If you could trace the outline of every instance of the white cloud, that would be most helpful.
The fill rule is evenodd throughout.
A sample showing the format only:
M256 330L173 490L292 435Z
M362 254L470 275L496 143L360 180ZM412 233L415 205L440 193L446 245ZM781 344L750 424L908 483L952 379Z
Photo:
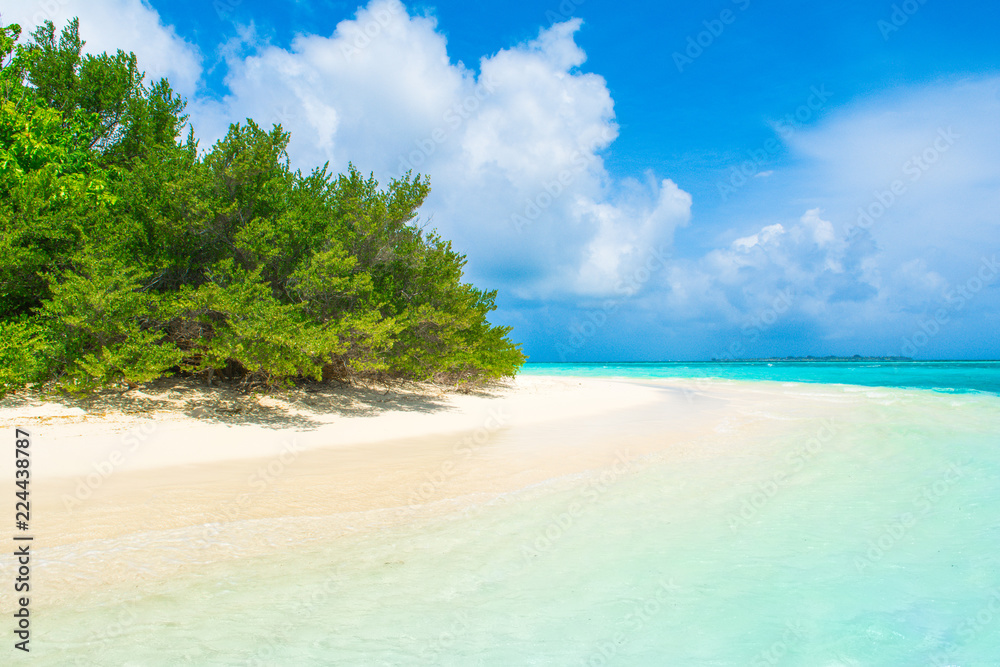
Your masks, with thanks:
M434 18L411 15L398 0L374 0L350 20L340 22L331 36L298 35L287 49L259 42L251 29L227 51L229 95L220 102L202 102L192 108L198 134L210 141L221 137L230 120L251 117L265 125L278 121L293 134L289 152L294 164L305 169L329 161L335 170L344 170L349 160L385 181L410 169L432 175L433 191L421 213L469 258L472 277L508 284L514 293L527 297L607 293L659 244L670 244L674 229L688 221L692 199L671 181L640 183L612 181L599 154L617 137L613 102L603 77L579 71L587 56L573 38L582 23L576 18L540 31L537 38L483 58L477 72L451 60Z
M731 246L736 250L747 252L755 246L763 246L773 244L777 238L785 233L784 227L780 223L764 227L760 232L750 236L736 239Z
M106 52L113 54L119 49L137 54L140 69L145 71L149 79L168 78L175 91L188 98L194 97L202 72L201 57L196 47L178 36L172 26L165 26L156 10L142 0L37 0L28 2L10 3L0 13L4 23L17 23L22 26L22 40L46 20L52 21L59 31L73 17L80 18L80 35L86 42L84 49L87 53L96 54Z
M589 217L595 221L598 232L586 246L576 282L576 292L598 295L614 293L632 295L639 289L638 281L631 281L623 287L618 282L661 253L668 253L673 241L673 233L676 228L688 223L692 201L691 196L682 190L672 180L666 179L658 184L653 180L648 185L648 195L644 192L635 198L639 201L614 204L586 200L580 201L578 210L583 218Z
M830 221L824 220L820 217L820 209L816 208L808 211L804 214L800 221L811 236L812 240L819 246L826 246L832 243L835 239L835 233L833 225Z
M979 317L1000 307L997 289L980 289L957 310L945 294L974 279L986 259L1000 250L1000 164L995 160L1000 151L1000 79L987 77L916 87L860 102L832 113L830 120L787 136L795 168L787 170L785 181L795 181L794 201L823 202L823 208L810 208L797 220L775 219L750 211L717 249L674 263L653 308L672 313L677 321L728 321L737 326L766 311L783 290L793 288L795 297L778 324L807 321L811 335L861 342L876 340L890 341L885 351L900 353L895 341L902 341L926 315L945 308L950 322ZM964 330L962 325L950 325L934 345L948 346L948 338ZM787 183L774 188L787 198ZM870 215L859 225L859 208Z
M670 271L661 308L691 318L715 319L741 325L753 314L769 308L776 298L793 293L787 312L809 313L820 317L844 303L856 304L877 296L876 275L864 263L876 256L877 251L868 245L865 236L848 239L836 236L832 223L824 217L820 209L809 209L796 222L767 224L752 234L736 238L727 247L711 250L702 257L677 262Z
M995 159L1000 150L1000 78L978 78L915 87L852 105L834 114L829 122L790 137L790 147L799 157L808 159L809 174L801 185L834 202L826 206L840 231L860 220L862 211L869 212L868 230L896 264L905 262L915 253L959 257L976 250L982 239L996 238L997 220L995 212L1000 204L1000 163Z
M582 22L575 18L539 31L537 38L482 58L477 72L450 59L446 40L431 16L411 15L399 0L373 0L351 19L340 22L331 35L298 34L285 49L262 40L253 26L237 26L237 36L218 49L226 64L228 93L220 100L194 96L201 73L201 56L141 0L51 0L3 14L30 27L48 17L59 25L78 15L88 51L133 50L149 74L169 77L176 90L189 97L188 108L203 148L224 136L230 122L252 118L265 127L277 122L292 133L289 154L294 165L307 170L328 161L336 172L346 169L349 160L385 182L409 169L432 176L433 192L421 214L469 256L472 277L509 284L514 293L527 297L607 294L652 253L670 245L675 228L688 222L692 199L672 181L615 182L604 169L601 153L618 135L613 102L603 77L580 70L587 56L573 39Z
M574 40L581 21L574 19L540 30L537 38L484 57L474 67L453 61L433 16L412 15L399 0L373 0L328 35L300 34L284 49L261 39L252 26L239 26L239 36L219 50L226 63L228 94L220 100L193 97L201 75L201 56L141 0L50 0L6 9L2 18L31 26L48 17L60 25L77 14L89 51L132 49L150 74L168 76L179 92L192 97L189 110L204 148L223 135L230 121L251 117L266 127L278 121L293 134L289 151L294 165L306 169L328 162L339 172L351 161L384 182L410 169L432 176L434 189L420 214L469 257L471 278L522 298L571 301L584 296L631 296L630 307L647 319L667 312L672 326L713 327L724 321L738 327L792 289L795 296L782 317L806 322L816 336L875 336L912 328L912 317L940 304L943 292L970 279L1000 240L1000 124L1000 78L976 78L910 87L833 109L818 124L784 135L790 158L777 180L771 170L758 173L760 187L779 208L794 200L798 214L779 218L754 210L727 219L729 230L712 249L672 262L648 282L627 280L645 267L651 254L669 252L677 229L690 223L692 200L673 180L648 175L644 180L615 180L605 168L601 154L618 138L614 102L603 77L583 71L587 55ZM954 319L997 309L997 290L982 289ZM859 211L879 212L859 228Z

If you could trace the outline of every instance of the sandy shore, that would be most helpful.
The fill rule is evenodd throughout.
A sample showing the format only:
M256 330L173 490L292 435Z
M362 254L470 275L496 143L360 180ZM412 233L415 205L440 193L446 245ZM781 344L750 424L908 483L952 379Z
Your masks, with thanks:
M569 576L568 595L591 595L607 571L614 596L628 580L667 573L687 592L675 623L688 623L688 608L700 609L705 620L718 618L718 583L736 577L735 593L769 601L774 581L799 571L803 582L789 592L796 598L814 582L814 572L855 571L854 558L921 489L935 489L940 469L958 459L942 443L951 410L962 410L972 427L995 433L994 399L862 386L691 379L640 381L526 376L508 387L468 396L433 392L299 391L260 398L166 384L83 403L9 399L0 405L4 426L22 425L32 431L32 608L53 652L65 645L90 656L116 656L100 664L126 664L124 641L186 642L202 636L210 652L258 655L257 639L285 620L297 627L298 605L322 585L329 594L325 606L314 608L308 636L322 638L335 625L350 639L366 618L383 628L356 637L393 637L401 626L419 642L436 636L460 606L484 612L483 629L552 601L546 587ZM923 558L941 558L939 546L964 533L930 515L919 525L953 537L930 538ZM825 564L809 571L795 568L795 554L821 555ZM607 612L595 637L628 612L627 605ZM965 505L986 491L955 499L954 516L966 520ZM312 641L283 630L286 644L302 647ZM0 457L1 477L12 484L11 458ZM0 559L0 578L13 579L12 559ZM788 562L762 578L760 568L781 557ZM958 485L944 489L940 507L946 511ZM0 608L12 608L10 588L0 591ZM864 513L857 526L844 520L853 510ZM778 604L770 611L780 620L788 609ZM829 596L843 587L828 576ZM405 615L420 609L413 628Z
M0 423L30 427L38 440L32 466L38 478L48 479L92 475L106 461L113 464L116 473L271 457L293 448L296 452L483 430L496 433L516 424L521 426L597 415L652 403L659 397L654 388L622 382L571 378L521 377L505 386L471 394L436 392L426 386L384 392L359 389L318 391L298 390L270 396L246 396L227 389L194 387L174 382L117 395L103 395L86 402L8 398L0 403Z
M776 423L766 413L780 402L784 416L809 415L811 408L799 393L702 382L641 383L619 380L524 376L504 387L468 395L412 390L382 393L368 390L295 391L267 397L246 397L222 389L190 388L173 382L83 402L10 398L0 403L0 422L32 432L32 530L40 560L39 577L48 582L42 600L56 605L85 590L138 585L194 568L366 530L499 502L541 483L597 470L617 478L650 456L715 457ZM4 479L13 480L12 459L0 461Z
M593 469L619 467L665 444L645 437L659 430L649 422L650 410L660 414L667 398L676 403L676 420L691 402L668 394L663 388L621 381L523 376L507 386L469 395L428 391L426 387L382 393L368 390L294 391L267 397L249 397L219 388L191 388L171 381L120 395L103 395L87 402L9 397L0 404L0 423L29 429L32 435L32 529L42 561L39 576L48 578L52 604L80 589L140 582L199 564L264 553L283 543L297 543L387 522L405 521L454 508L455 504L488 501L555 477ZM12 462L4 456L2 478L13 480ZM281 519L280 529L266 522Z

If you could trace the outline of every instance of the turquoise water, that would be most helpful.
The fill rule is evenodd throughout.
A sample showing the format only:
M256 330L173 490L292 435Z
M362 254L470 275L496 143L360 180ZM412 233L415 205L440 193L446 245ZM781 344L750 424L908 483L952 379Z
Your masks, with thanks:
M357 516L356 530L275 548L272 553L180 570L174 576L136 590L107 590L39 614L37 664L162 665L623 665L1000 666L1000 397L987 392L996 382L997 365L950 366L937 376L924 365L897 371L901 386L932 386L942 391L876 386L887 370L737 367L727 364L722 370L782 380L825 377L824 385L687 380L687 409L712 426L677 443L670 439L679 394L666 392L663 404L550 429L546 437L579 438L617 418L663 435L661 452L629 458L628 463L559 477L517 491L459 502L451 510L389 523ZM700 378L701 365L644 366L575 367L578 374ZM514 455L529 431L514 427L489 443L489 456ZM279 544L292 520L276 520L240 527ZM574 368L533 366L527 372L569 373ZM974 368L963 381L961 368Z
M613 363L582 363L576 364L530 363L525 365L523 373L530 375L566 375L592 377L621 377L641 379L678 377L683 378L717 378L743 380L849 384L909 388L920 388L954 392L979 391L1000 394L1000 361L936 361L886 362L867 361L863 362L725 362Z

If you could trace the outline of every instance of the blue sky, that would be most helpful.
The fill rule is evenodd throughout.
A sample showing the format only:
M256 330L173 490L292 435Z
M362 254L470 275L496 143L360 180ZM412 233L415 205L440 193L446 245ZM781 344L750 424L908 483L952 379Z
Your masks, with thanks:
M957 1L800 3L756 0L639 3L579 2L330 2L51 0L4 11L4 19L29 24L78 15L90 50L134 49L148 73L167 76L188 100L193 125L206 146L223 134L228 122L250 116L263 123L279 122L292 131L291 161L304 170L328 160L341 171L350 162L386 181L410 166L431 176L434 188L420 215L469 256L468 277L478 285L501 291L494 321L515 327L512 334L534 361L698 359L806 354L899 354L921 358L1000 358L1000 159L1000 41L995 36L1000 10L992 4Z

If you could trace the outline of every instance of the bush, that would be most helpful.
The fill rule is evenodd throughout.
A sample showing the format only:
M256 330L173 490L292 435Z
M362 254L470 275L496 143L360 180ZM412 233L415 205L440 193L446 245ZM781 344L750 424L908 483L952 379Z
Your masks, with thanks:
M475 383L515 374L525 358L504 329L487 322L497 296L462 282L465 260L448 242L417 225L417 212L430 190L429 179L409 174L382 187L350 166L346 174L331 175L324 166L306 174L291 170L286 150L290 136L278 125L267 131L250 120L230 126L227 136L202 153L192 132L179 142L183 105L163 79L146 87L132 54L83 56L75 20L57 38L51 22L36 31L28 46L15 46L19 28L7 26L0 39L0 129L0 321L5 329L3 387L15 388L45 378L73 391L141 383L174 372L212 379L216 374L274 384L306 379L374 377Z
M0 321L0 397L23 388L29 384L45 381L47 367L46 360L50 347L43 330L32 318L20 317Z
M66 273L59 279L49 276L51 296L39 310L38 319L44 326L49 342L50 366L58 372L64 388L75 391L87 391L98 387L120 384L132 386L158 378L182 360L184 354L174 343L165 340L163 326L170 317L169 299L143 289L144 273L138 269L84 256L76 271Z

